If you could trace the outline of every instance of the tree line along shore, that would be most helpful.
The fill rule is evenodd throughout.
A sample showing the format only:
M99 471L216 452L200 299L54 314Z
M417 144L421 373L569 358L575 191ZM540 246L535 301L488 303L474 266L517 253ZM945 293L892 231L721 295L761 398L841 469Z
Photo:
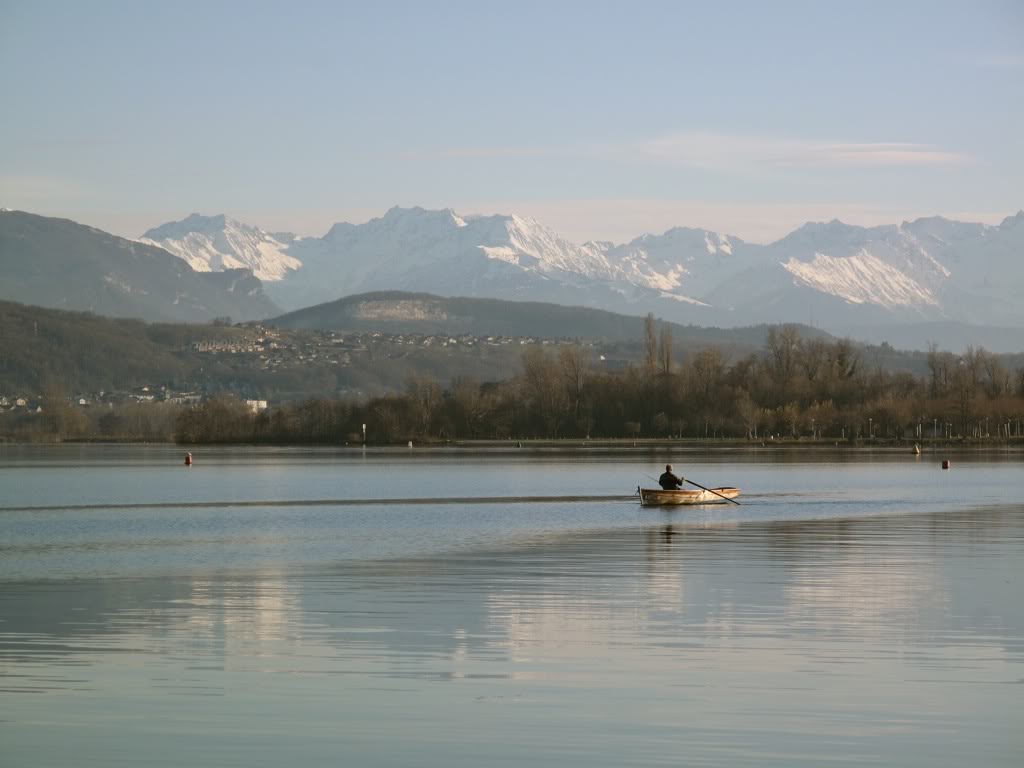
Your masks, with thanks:
M674 360L671 330L647 318L642 361L612 372L595 365L593 348L584 346L532 347L523 351L519 374L495 383L459 376L444 386L430 374L410 373L401 392L361 398L311 398L260 409L230 393L217 393L197 404L149 402L86 410L73 407L58 395L43 399L38 414L0 414L0 438L15 441L124 440L189 443L362 444L446 443L456 441L644 441L657 440L783 444L852 444L985 442L1024 440L1024 369L1008 370L996 355L972 347L958 355L931 346L927 355L928 375L888 371L867 362L853 341L802 337L793 326L770 329L764 349L730 362L721 347L707 346L678 363Z

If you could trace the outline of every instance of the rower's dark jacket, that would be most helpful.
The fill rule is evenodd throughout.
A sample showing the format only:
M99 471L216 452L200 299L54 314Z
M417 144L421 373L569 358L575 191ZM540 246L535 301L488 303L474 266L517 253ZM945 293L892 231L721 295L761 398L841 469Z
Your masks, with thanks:
M673 490L681 488L683 482L681 477L676 476L673 472L665 471L659 478L659 483L664 490Z

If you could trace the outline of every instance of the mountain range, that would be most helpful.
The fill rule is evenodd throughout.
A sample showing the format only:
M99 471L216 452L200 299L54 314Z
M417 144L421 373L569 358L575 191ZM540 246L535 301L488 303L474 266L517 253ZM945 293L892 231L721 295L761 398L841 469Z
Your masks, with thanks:
M938 217L876 227L860 227L836 221L807 224L772 244L755 244L724 233L679 227L660 234L645 234L627 243L571 242L537 220L513 215L461 216L450 209L395 208L363 224L338 223L320 238L270 231L223 216L194 215L149 230L135 242L75 222L13 211L0 211L0 299L151 320L201 321L229 314L234 320L261 319L369 291L427 292L448 297L493 298L587 307L632 315L652 313L670 322L731 328L762 323L801 322L838 334L882 340L892 331L912 326L922 335L936 327L985 344L978 326L998 326L1003 341L1024 326L1024 211L995 225L960 222Z
M146 232L142 241L162 246L201 270L246 265L266 281L267 292L282 308L296 309L364 291L385 290L426 291L443 295L542 301L640 314L650 311L671 321L728 326L767 322L811 322L833 331L865 325L934 321L1024 327L1024 303L1018 299L1024 289L1024 211L996 225L967 223L936 217L883 226L861 227L837 221L809 223L772 244L755 244L727 234L677 226L660 235L646 234L624 244L601 242L572 243L535 219L505 215L464 217L453 211L392 208L383 216L359 225L338 223L321 238L269 232L222 217L193 216Z

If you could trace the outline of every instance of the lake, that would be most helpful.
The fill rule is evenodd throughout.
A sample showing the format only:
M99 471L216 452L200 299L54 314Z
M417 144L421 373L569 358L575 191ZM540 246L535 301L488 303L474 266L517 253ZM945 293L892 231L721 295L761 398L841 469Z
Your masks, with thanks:
M0 765L15 766L256 766L341 764L370 766L617 765L790 766L794 765L1017 766L1024 761L1021 709L1024 693L1024 463L1020 454L686 453L670 454L677 472L704 485L738 485L742 504L644 510L630 494L662 471L668 453L415 450L202 449L191 468L182 465L183 450L168 446L0 446Z

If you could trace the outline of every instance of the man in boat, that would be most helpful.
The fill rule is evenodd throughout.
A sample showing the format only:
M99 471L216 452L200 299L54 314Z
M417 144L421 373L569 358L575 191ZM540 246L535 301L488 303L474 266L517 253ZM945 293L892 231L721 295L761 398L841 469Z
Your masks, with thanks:
M668 465L666 465L666 470L659 478L658 482L663 490L677 490L681 488L684 480L673 473L672 465Z

